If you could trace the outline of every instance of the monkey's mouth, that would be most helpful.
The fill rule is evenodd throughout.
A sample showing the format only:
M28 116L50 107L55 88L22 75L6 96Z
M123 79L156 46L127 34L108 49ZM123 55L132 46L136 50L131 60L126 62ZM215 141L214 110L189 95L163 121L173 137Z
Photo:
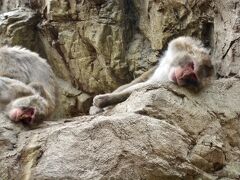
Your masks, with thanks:
M174 75L175 77L173 78L176 83L181 86L189 85L192 86L197 86L199 81L194 69L194 64L192 63L191 63L187 64L187 65L183 67L179 67L175 69Z
M26 124L32 124L35 118L36 113L36 109L33 107L20 107L22 108L17 108L13 109L10 113L10 117L13 121L17 122L21 122L20 121Z
M36 112L35 108L31 107L25 107L22 109L22 113L19 117L19 121L20 120L24 123L28 124L32 124L35 118L35 114Z

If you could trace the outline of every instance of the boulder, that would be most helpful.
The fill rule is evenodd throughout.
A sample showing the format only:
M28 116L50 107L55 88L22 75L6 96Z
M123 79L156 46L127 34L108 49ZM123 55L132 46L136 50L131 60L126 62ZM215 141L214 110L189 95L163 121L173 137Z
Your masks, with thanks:
M25 127L19 124L14 124L1 115L1 128L0 175L0 179L110 179L225 179L237 179L240 174L239 166L240 162L240 125L239 121L240 103L239 91L240 85L239 80L234 78L215 81L198 93L194 93L183 88L170 84L151 86L133 93L127 100L101 115L76 117L71 119L64 119L58 122L46 122L35 128Z

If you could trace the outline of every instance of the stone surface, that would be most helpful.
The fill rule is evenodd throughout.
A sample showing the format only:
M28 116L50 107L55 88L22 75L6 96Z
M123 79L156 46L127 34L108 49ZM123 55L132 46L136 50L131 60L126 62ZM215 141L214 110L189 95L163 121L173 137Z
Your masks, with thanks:
M226 0L217 1L215 9L214 33L214 52L213 50L214 59L216 62L216 69L220 77L225 76L225 77L239 75L240 61L240 27L240 4L238 0L232 0L224 1Z
M92 97L89 95L75 88L69 83L60 79L57 80L59 89L58 106L55 114L54 115L53 119L59 119L65 117L72 117L80 115L87 114L90 106L92 105Z
M1 46L6 45L20 45L27 48L37 52L41 54L41 49L39 46L42 44L38 44L39 40L37 36L35 31L36 27L40 20L40 16L35 12L29 9L25 8L19 8L21 9L11 11L6 13L0 14L0 42Z
M218 79L197 94L171 84L158 85L146 88L133 93L126 101L111 108L100 115L79 117L45 122L36 127L28 127L10 122L4 114L0 114L0 179L6 180L11 179L175 179L240 179L240 125L239 121L240 103L239 91L240 87L239 79ZM210 0L173 0L169 1L159 0L88 0L15 0L0 0L1 12L7 12L0 15L0 44L21 45L37 52L43 57L47 58L59 78L59 106L55 118L75 116L86 112L91 102L91 95L111 91L120 85L128 82L138 76L157 63L157 58L164 50L168 41L173 38L180 35L189 35L196 36L202 39L206 45L212 47L213 60L216 67L216 72L219 77L239 75L239 11L240 3L236 0L220 1Z
M0 11L1 13L10 11L11 10L28 5L29 0L13 0L15 1L9 0L1 0L0 3Z
M19 124L14 124L2 116L0 126L1 140L0 147L0 179L96 179L217 179L239 179L240 171L239 167L240 161L240 124L239 120L240 104L240 98L239 93L240 83L238 79L223 79L214 82L197 94L171 84L151 86L133 93L126 102L121 103L104 114L100 115L78 117L57 122L45 122L36 129L29 129Z

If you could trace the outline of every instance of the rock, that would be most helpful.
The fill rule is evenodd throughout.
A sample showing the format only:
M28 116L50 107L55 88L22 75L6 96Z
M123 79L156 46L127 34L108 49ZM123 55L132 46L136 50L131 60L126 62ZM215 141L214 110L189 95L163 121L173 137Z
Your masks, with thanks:
M0 179L137 179L238 179L240 174L240 126L239 122L240 102L239 90L240 86L239 79L218 79L198 93L194 93L170 84L150 86L146 88L135 92L124 102L108 109L100 115L87 116L44 122L35 128L12 123L4 114L0 114ZM78 115L86 112L91 103L91 95L111 91L117 87L130 81L157 63L157 58L164 50L168 41L173 38L180 35L190 35L200 37L207 46L213 47L213 60L216 65L216 73L220 76L234 76L239 74L238 60L239 54L239 3L234 0L226 1L194 1L184 1L174 0L170 1L154 0L130 1L104 0L74 1L56 0L46 1L40 0L34 1L19 0L15 1L1 0L1 12L11 11L0 15L0 44L21 45L37 52L48 60L59 79L59 108L55 116L56 119Z
M0 11L1 13L10 11L14 9L19 8L19 7L27 5L27 4L29 0L17 0L13 1L9 0L1 0L0 3Z
M240 67L239 59L240 57L240 48L239 50L240 44L240 4L235 0L227 2L223 0L221 0L216 3L215 11L214 32L214 49L213 54L216 65L216 69L219 76L224 77L231 76L240 75L239 69Z
M78 87L80 87L84 92L95 93L111 91L118 86L131 79L128 70L128 66L124 55L126 44L126 38L124 34L128 35L122 24L125 20L124 9L124 3L121 1L106 1L95 3L88 1L77 2L73 1L68 5L63 1L53 1L45 5L47 9L46 14L47 20L42 22L40 25L41 29L40 37L43 42L47 57L56 70L57 75L67 81L72 82Z
M35 31L36 27L36 26L40 20L40 19L39 15L35 12L29 9L25 8L19 8L19 9L4 13L0 15L0 44L3 45L19 45L38 52L39 53L41 53L41 49L37 43L39 40Z
M171 84L151 86L133 93L127 100L101 115L77 117L56 122L46 122L36 129L29 129L13 124L1 115L1 134L5 134L2 139L0 147L5 150L0 151L0 179L13 179L17 177L24 179L148 179L220 179L228 178L237 179L240 173L239 168L240 150L239 124L240 100L239 93L240 83L238 79L222 79L214 82L197 94Z
M71 84L60 79L58 79L59 95L58 102L58 106L53 118L51 119L59 119L65 117L65 118L69 117L73 117L78 115L87 114L90 107L92 103L92 97L85 93L73 87Z
M177 1L179 0L168 1L158 0L154 1L150 0L146 0L142 1L134 0L133 2L136 12L139 21L138 26L141 32L149 39L151 43L151 47L154 49L162 49L166 44L169 40L176 36L184 34L192 35L197 36L204 40L209 40L210 36L211 38L211 33L204 34L206 26L207 25L213 26L213 10L214 2L210 0L211 1L196 1L192 0L188 1Z

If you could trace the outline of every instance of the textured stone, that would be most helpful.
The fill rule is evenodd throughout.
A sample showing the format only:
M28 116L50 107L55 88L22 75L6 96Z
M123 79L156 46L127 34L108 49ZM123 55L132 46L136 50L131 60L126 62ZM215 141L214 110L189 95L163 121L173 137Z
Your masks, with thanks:
M240 61L240 27L240 5L238 0L231 0L227 1L223 0L219 0L221 1L217 1L215 9L214 34L214 50L213 52L216 69L219 76L226 76L224 77L230 76L239 75Z
M238 79L222 79L214 82L199 93L195 94L183 88L170 84L151 86L133 93L126 102L120 104L101 115L77 117L56 122L44 122L39 128L30 130L26 127L12 123L1 115L1 128L0 175L0 179L12 179L16 178L29 179L144 179L210 179L223 178L237 179L240 173L239 169L240 149L240 125L239 121L240 101L238 94L240 83Z
M134 92L126 101L111 108L99 115L91 116L85 116L41 123L38 127L28 127L10 122L4 115L0 113L0 179L153 179L238 179L240 174L240 126L239 122L240 102L239 90L240 86L239 79L223 79L215 81L197 94L171 84L157 85ZM190 35L200 37L207 46L214 47L212 52L217 74L221 77L239 75L239 4L237 0L222 1L192 0L185 1L179 0L166 1L162 0L120 0L78 0L46 0L15 1L1 0L1 13L22 6L27 6L35 10L22 8L0 15L0 44L18 44L39 52L42 56L47 58L60 80L58 80L60 93L59 100L59 108L55 116L56 120L64 116L74 116L86 112L92 99L87 93L95 94L104 92L108 92L138 76L155 64L158 56L163 52L168 41L176 36L183 35Z
M40 53L42 49L38 47L42 44L38 44L39 40L35 32L36 26L39 23L40 19L39 15L35 12L29 9L25 8L19 8L21 9L11 11L0 15L0 44L3 45L7 44L10 45L20 45L32 50L36 51Z

